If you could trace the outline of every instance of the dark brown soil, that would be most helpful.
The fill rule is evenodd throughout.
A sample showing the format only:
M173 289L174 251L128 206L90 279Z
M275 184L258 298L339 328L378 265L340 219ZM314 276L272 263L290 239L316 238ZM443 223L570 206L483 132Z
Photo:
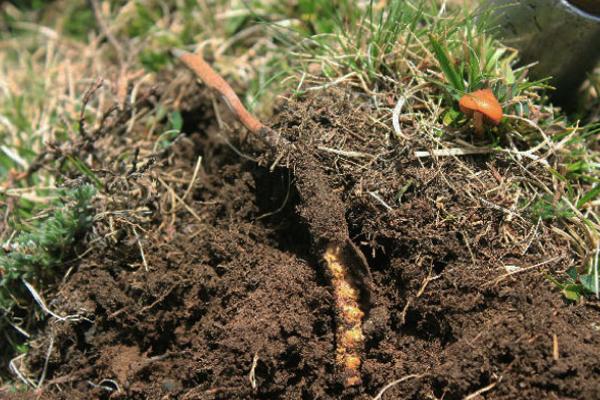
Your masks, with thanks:
M510 209L521 171L503 156L495 155L420 161L411 156L418 142L401 147L370 117L372 110L355 106L357 101L344 92L332 90L327 93L284 104L270 124L298 146L298 152L272 171L260 144L232 139L240 133L217 129L210 102L201 97L182 105L187 135L145 178L149 183L145 196L133 195L120 206L122 210L145 206L153 213L141 221L114 213L112 218L123 226L135 224L141 240L120 231L93 244L50 305L62 315L82 313L88 320L50 323L29 356L29 371L42 371L51 337L54 341L42 397L57 399L312 399L371 398L392 381L407 377L386 391L382 399L600 399L600 318L596 304L568 305L543 273L561 273L573 257L569 243L545 224L532 224L526 214L514 216L491 204ZM361 386L345 389L335 367L336 309L321 253L327 237L340 241L347 238L364 253L369 271L352 271L366 282L362 287L367 318L363 327L366 337ZM200 154L203 166L183 207L158 179L183 198ZM264 166L237 154L216 135L224 131L246 157L262 156ZM97 234L110 234L109 219L98 221ZM136 145L127 139L112 140L112 147ZM327 148L356 152L349 156L335 154ZM497 191L500 182L515 182ZM139 243L143 249L148 270L142 261Z

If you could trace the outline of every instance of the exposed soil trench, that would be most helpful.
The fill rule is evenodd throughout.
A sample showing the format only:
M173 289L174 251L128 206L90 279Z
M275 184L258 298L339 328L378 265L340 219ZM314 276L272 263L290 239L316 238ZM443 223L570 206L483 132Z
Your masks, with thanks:
M499 176L512 180L520 171L500 155L466 157L462 162L477 173L475 180L458 167L455 159L416 161L407 147L400 148L369 116L369 109L356 108L350 94L332 89L328 95L312 96L282 105L270 124L311 157L295 157L272 171L259 143L234 140L239 132L227 132L237 151L222 142L210 102L201 96L182 107L186 136L163 161L160 171L153 170L189 207L180 205L171 191L157 183L145 202L155 212L138 226L148 271L142 264L138 242L130 235L120 235L96 245L64 284L50 306L62 315L84 312L89 321L50 323L29 356L29 370L42 371L51 337L54 341L44 391L46 398L67 399L109 398L114 399L370 399L394 379L407 378L386 391L382 399L520 399L600 399L600 321L596 304L568 305L543 274L563 270L572 254L568 243L546 226L508 215L479 199L502 205L511 202L493 191ZM342 230L366 258L366 267L353 260L352 272L360 283L365 316L360 386L346 387L336 365L337 322L334 296L322 254L327 237ZM203 164L191 190L186 194L199 155ZM326 150L341 148L355 155L348 157ZM532 267L513 274L505 266ZM263 157L261 165L238 154ZM296 160L314 160L310 167Z

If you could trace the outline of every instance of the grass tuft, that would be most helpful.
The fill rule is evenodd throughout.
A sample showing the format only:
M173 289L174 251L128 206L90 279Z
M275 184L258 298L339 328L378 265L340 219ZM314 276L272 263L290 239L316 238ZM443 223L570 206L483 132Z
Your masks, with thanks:
M52 205L53 211L48 210L37 219L24 220L15 228L13 236L3 243L0 253L0 333L8 345L2 349L2 357L23 350L23 339L29 329L34 326L37 319L35 300L27 286L31 285L39 291L45 290L60 280L74 255L75 244L91 226L94 213L91 203L95 190L93 186L85 185L72 189L58 191L60 199Z
M94 188L88 185L84 185L73 189L60 191L61 200L55 205L55 209L51 214L40 220L21 223L17 229L19 233L11 240L6 241L3 245L3 251L0 255L0 264L2 268L2 277L0 281L0 306L5 312L11 309L15 304L22 305L25 298L20 281L23 279L41 284L49 282L60 273L60 268L72 253L75 240L91 226L93 215L91 200L95 192Z

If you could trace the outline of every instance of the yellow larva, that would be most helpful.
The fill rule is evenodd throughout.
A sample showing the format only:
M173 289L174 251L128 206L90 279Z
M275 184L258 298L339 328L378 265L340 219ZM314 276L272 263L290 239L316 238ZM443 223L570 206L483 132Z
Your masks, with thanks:
M334 290L338 319L336 359L338 366L343 372L346 386L354 386L361 383L360 374L361 359L360 355L364 344L364 336L362 330L362 321L365 313L359 308L359 291L349 278L347 269L342 260L340 248L336 246L331 246L325 251L324 258L332 278L332 285Z

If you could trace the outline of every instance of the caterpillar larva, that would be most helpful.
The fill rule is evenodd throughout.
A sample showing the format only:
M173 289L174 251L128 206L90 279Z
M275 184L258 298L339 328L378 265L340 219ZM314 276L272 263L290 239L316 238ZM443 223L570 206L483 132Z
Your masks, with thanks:
M359 308L359 301L360 291L353 283L343 262L339 246L330 246L325 252L324 257L331 276L335 299L338 321L337 334L336 363L343 371L346 386L354 386L360 384L361 380L360 374L361 356L364 344L364 336L362 330L362 323L365 313Z

